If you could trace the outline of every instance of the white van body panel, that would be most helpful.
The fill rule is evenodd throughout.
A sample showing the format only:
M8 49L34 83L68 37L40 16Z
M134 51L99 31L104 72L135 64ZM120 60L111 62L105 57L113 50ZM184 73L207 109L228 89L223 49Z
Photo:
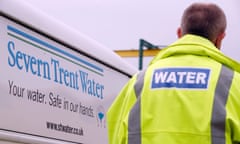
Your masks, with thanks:
M22 1L14 0L0 0L0 55L1 59L0 64L0 87L1 91L0 112L1 117L0 130L0 143L9 144L31 143L38 144L86 144L107 143L107 135L106 112L118 93L133 74L137 72L136 68L126 62L111 50L82 34L55 20L43 13L38 11Z

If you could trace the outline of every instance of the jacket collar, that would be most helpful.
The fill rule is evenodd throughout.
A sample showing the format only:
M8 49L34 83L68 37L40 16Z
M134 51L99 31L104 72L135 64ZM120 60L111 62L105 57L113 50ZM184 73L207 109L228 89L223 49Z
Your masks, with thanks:
M216 48L212 42L205 38L199 36L188 34L187 34L169 46L161 50L153 59L150 63L150 65L161 59L162 59L176 55L181 55L188 54L195 55L206 56L211 58L239 72L240 72L240 64L232 59L224 55L220 50Z
M215 46L212 42L205 38L200 36L189 34L186 35L179 39L174 43L169 46L182 45L197 45L210 49L220 52L218 48L216 47Z

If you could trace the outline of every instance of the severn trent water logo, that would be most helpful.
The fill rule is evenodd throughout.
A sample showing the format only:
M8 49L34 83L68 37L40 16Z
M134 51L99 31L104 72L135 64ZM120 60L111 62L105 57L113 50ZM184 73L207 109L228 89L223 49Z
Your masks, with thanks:
M19 43L12 39L8 42L7 46L8 52L8 66L17 70L25 72L30 75L33 75L39 78L46 80L50 80L65 87L79 91L80 90L85 94L101 99L104 99L104 84L98 79L96 77L100 78L104 76L104 69L97 64L80 57L77 53L71 53L50 43L39 38L33 35L27 33L23 31L12 26L8 25L7 27L9 36L22 42L25 43L24 48ZM29 47L34 48L40 52L47 53L51 55L50 57L43 57L40 55L35 55L29 52L24 51L25 47Z
M106 116L104 107L101 105L97 107L97 123L98 127L106 128Z

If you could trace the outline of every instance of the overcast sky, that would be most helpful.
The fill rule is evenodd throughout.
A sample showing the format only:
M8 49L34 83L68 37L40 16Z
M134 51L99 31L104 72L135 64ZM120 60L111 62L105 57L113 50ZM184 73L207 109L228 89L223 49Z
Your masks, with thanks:
M138 49L139 43L139 39L142 38L156 45L169 45L177 39L176 30L180 23L181 16L184 9L190 4L198 0L119 0L24 0L53 17L83 33L113 50L126 49ZM240 61L240 0L203 0L206 2L213 2L219 5L225 12L228 20L227 35L223 42L223 46L222 50L225 54L238 61Z

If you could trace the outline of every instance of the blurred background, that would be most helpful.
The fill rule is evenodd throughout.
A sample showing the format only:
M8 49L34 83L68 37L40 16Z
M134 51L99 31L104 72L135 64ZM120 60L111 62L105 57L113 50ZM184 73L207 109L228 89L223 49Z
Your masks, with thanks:
M179 1L175 0L169 0L165 1L161 0L67 0L23 0L50 16L73 28L113 50L131 64L137 68L141 65L142 68L146 67L155 54L159 51L158 49L168 45L177 40L176 31L180 24L181 16L185 8L194 2L211 2L220 6L224 11L227 17L228 22L227 29L227 35L223 42L222 52L228 56L240 62L240 0L183 0ZM140 48L144 50L143 55L140 59L139 53Z

